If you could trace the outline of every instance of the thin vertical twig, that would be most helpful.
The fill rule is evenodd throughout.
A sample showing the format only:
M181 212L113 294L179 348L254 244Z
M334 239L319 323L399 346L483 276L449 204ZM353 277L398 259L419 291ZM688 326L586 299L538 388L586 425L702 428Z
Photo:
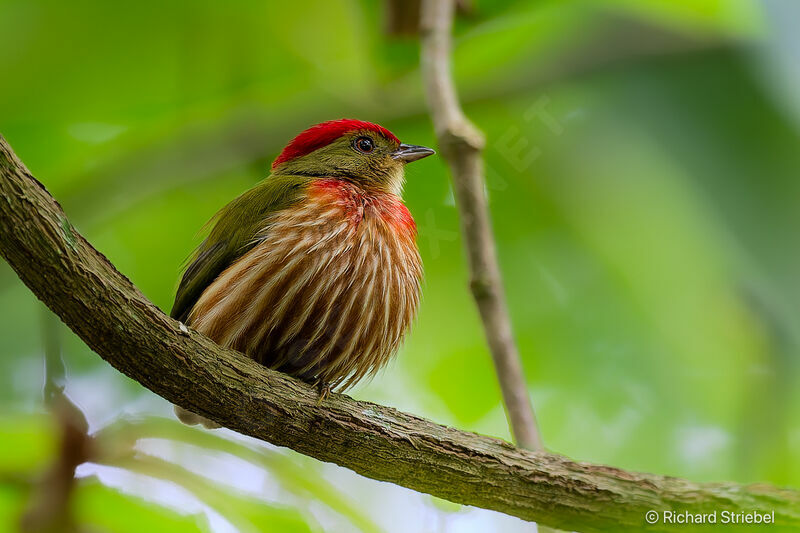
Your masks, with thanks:
M23 533L68 533L80 531L72 512L71 504L75 486L75 469L90 458L93 445L88 433L88 424L82 411L64 394L65 368L61 355L60 322L58 317L42 306L42 333L44 348L44 403L52 413L59 427L59 442L53 462L33 486L27 507L20 519L19 528Z
M513 336L494 244L486 196L482 153L485 143L484 136L466 117L461 109L451 73L450 56L452 39L451 34L454 11L454 0L423 0L421 12L421 64L428 104L436 132L440 150L451 170L456 199L460 212L461 229L467 252L471 277L470 286L482 319L483 327L493 359L513 436L518 446L537 451L543 450L543 445L527 388L518 351Z

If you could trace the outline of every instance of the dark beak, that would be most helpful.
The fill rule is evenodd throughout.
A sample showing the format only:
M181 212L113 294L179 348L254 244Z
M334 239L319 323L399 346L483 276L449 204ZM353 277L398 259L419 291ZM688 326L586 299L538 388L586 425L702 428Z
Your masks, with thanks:
M401 161L405 163L413 162L436 153L433 149L422 146L403 144L401 144L397 150L391 154L393 159Z

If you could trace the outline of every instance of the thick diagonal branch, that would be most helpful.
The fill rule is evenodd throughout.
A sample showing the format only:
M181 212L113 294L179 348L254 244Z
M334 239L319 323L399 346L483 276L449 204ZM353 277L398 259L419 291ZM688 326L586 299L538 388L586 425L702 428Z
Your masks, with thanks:
M318 406L316 389L282 374L266 369L241 354L222 348L197 332L182 333L179 323L164 315L75 230L55 200L29 173L0 136L0 252L27 286L97 353L117 369L168 400L237 431L345 467L370 478L390 482L456 502L491 509L569 531L671 531L674 526L645 524L644 513L649 509L701 511L721 510L774 511L777 521L787 527L800 527L800 492L760 485L706 484L573 462L558 455L525 451L499 440L449 428L396 410L334 394Z
M471 276L471 289L482 319L484 330L494 363L513 436L519 446L536 451L543 451L543 445L528 391L518 351L513 336L494 244L486 195L483 162L481 153L485 143L483 136L462 112L450 70L451 28L455 6L453 0L422 0L421 27L422 42L421 59L428 103L442 154L450 166Z

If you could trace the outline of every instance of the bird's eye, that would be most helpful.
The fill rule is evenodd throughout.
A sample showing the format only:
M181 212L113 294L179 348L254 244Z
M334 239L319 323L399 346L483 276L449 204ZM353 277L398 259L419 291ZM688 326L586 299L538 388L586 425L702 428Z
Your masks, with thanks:
M354 142L354 147L359 151L363 153L370 153L375 149L374 141L369 137L363 136L355 139Z

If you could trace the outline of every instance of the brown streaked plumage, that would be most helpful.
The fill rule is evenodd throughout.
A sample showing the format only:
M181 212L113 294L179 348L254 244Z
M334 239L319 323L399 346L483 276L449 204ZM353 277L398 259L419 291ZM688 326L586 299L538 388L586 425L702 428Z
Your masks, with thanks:
M181 280L171 314L224 346L237 349L267 366L319 385L323 399L329 388L348 387L379 370L396 351L412 321L419 303L422 267L416 244L416 226L401 197L405 164L434 153L426 147L402 144L389 130L367 122L343 119L315 125L293 139L273 163L271 175L224 207L215 217L210 234L196 251ZM212 422L177 407L178 417L185 422L216 426Z
M341 180L330 179L310 185L307 199L296 208L275 213L267 223L270 230L260 242L223 272L203 293L189 314L189 324L222 345L244 352L263 364L299 377L333 386L349 386L383 366L398 347L415 314L418 303L422 266L415 242L415 229L409 218L397 215L396 210L406 211L399 198L390 193L368 194L357 186Z

